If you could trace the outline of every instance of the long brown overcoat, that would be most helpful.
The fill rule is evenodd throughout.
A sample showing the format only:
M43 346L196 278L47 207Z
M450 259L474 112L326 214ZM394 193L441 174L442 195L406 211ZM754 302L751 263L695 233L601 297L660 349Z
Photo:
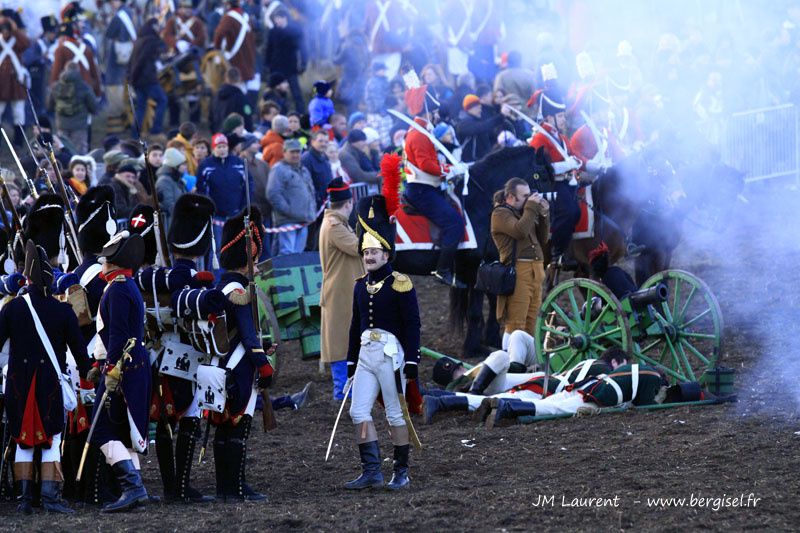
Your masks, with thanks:
M319 233L319 250L323 275L322 290L320 301L321 309L321 357L324 363L346 360L349 340L349 329L352 316L353 296L355 279L364 274L364 266L358 250L358 239L353 229L348 225L346 217L342 213L326 209Z

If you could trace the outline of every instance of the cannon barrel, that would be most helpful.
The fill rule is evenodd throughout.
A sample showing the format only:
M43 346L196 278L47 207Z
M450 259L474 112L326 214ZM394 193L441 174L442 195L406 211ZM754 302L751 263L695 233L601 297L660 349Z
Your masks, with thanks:
M633 308L638 310L643 309L649 305L659 303L667 300L668 296L668 289L665 283L659 283L649 288L640 290L630 294L629 296L629 300Z

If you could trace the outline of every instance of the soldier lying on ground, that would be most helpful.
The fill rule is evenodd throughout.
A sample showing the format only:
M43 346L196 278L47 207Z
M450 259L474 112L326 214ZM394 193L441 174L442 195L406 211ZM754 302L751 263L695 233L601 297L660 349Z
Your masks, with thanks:
M453 383L464 383L463 377L468 379L461 363L444 357L434 370L434 380L446 381L446 371L451 370L456 378L447 385L447 390L429 390L423 398L424 423L431 424L435 414L448 411L475 412L487 397L526 400L541 399L546 380L544 372L522 373L508 373L504 371L491 384L492 390L502 382L504 389L493 393L489 388L482 392L459 392L450 387ZM610 360L606 359L593 359L582 361L567 371L550 376L547 382L548 394L555 394L564 390L573 383L611 372ZM483 364L493 364L518 357L519 353L514 353L522 343L516 344L512 341L509 346L509 353L499 351L492 354ZM511 339L523 340L524 336L531 337L530 355L533 359L533 348L532 337L521 331L514 331Z

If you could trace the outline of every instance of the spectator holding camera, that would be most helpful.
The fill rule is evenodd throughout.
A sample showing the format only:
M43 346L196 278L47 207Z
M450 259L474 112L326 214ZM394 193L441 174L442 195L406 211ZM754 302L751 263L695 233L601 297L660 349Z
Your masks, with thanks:
M549 232L549 203L538 193L531 193L530 187L523 179L514 177L508 180L503 189L495 193L490 229L492 238L498 250L501 262L508 264L514 260L516 272L516 283L514 292L508 296L498 296L496 313L499 320L504 321L503 347L507 345L507 340L513 330L523 330L532 334L536 317L542 300L542 285L545 277L543 248L547 241Z

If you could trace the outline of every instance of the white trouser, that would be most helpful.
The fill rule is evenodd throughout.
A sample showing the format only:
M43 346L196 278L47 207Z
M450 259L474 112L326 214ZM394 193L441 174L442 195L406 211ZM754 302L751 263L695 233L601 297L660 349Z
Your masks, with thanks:
M48 449L42 448L42 463L53 462L61 462L61 456L60 448L61 444L61 432L53 436L51 447ZM35 448L23 449L17 445L14 459L15 463L24 463L33 462L34 458L34 452Z
M586 404L583 396L578 390L572 391L563 391L533 402L536 407L536 415L552 415L575 414L580 407Z
M405 426L405 422L399 400L395 379L394 358L384 352L386 342L370 340L362 343L357 366L352 387L352 401L349 413L354 424L373 421L371 410L379 392L381 392L388 422L390 426ZM405 390L404 378L401 373L402 386Z
M532 366L536 363L535 338L523 330L514 330L509 337L508 352L511 363L517 362L528 368Z
M112 466L118 462L125 460L131 460L136 470L140 470L139 455L131 449L125 447L121 441L110 441L100 447L101 452L104 454L107 463Z
M11 102L5 101L0 101L0 118L5 113L6 107L9 103L11 105L14 125L24 125L25 121L25 100L16 100Z

